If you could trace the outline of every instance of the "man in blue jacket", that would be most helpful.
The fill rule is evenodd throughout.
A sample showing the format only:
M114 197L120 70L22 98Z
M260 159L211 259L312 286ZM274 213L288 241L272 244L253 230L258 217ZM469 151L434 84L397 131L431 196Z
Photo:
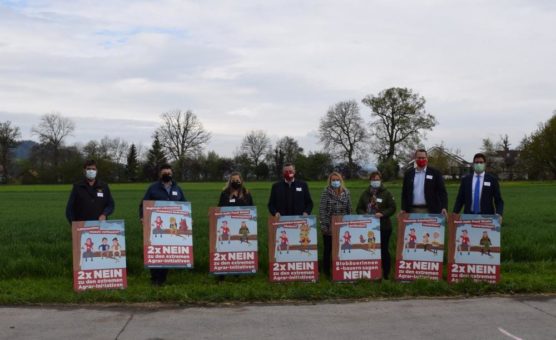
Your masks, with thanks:
M496 177L491 174L485 172L486 164L486 156L481 153L476 153L473 159L473 173L462 177L458 193L453 210L454 213L459 213L463 206L465 214L496 214L502 216L504 207L504 203L501 195L499 183Z
M187 201L182 190L172 178L172 168L168 163L161 166L159 174L159 181L152 183L145 194L139 208L139 215L142 222L143 219L143 201L146 200L180 201ZM151 274L151 283L158 286L163 285L166 281L168 269L164 268L153 268L150 270Z
M313 207L313 202L307 184L303 181L295 179L295 169L294 165L290 163L286 163L283 168L283 177L284 179L273 184L268 204L269 211L272 215L277 217L291 215L310 215Z

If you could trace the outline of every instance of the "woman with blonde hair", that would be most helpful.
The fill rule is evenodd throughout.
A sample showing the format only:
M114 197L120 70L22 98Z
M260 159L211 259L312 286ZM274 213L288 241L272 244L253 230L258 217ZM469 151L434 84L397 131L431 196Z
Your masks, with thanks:
M232 172L229 177L228 181L221 194L218 205L219 207L226 206L252 206L253 202L252 197L249 191L245 188L241 174L238 172Z
M332 239L331 228L331 219L333 215L342 215L351 214L351 199L349 190L345 187L342 175L337 172L332 172L328 177L327 187L324 190L321 195L319 214L320 227L323 235L324 246L323 261L322 266L323 272L330 277L331 263Z

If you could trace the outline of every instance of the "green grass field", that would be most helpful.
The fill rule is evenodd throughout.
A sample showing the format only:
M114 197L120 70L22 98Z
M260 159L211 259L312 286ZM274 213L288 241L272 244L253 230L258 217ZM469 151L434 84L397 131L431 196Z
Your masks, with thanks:
M124 219L126 223L126 239L128 274L128 290L94 291L77 294L72 290L71 228L65 219L65 206L70 190L70 185L50 186L1 186L0 192L0 304L119 302L168 302L188 304L236 301L265 301L341 299L414 296L439 296L528 293L556 293L556 183L502 183L502 192L506 204L502 236L502 279L499 285L466 282L451 285L444 282L419 281L412 283L399 283L392 281L337 284L323 278L317 284L304 283L270 284L267 279L268 260L266 222L268 216L266 206L271 182L248 183L258 209L259 232L259 272L256 276L227 278L220 282L208 274L208 207L216 205L223 183L182 183L182 187L193 208L195 257L195 270L174 270L170 271L168 284L159 288L150 287L148 271L143 267L141 226L138 217L138 206L148 184L117 184L110 186L117 206L111 219ZM366 180L348 182L354 205L367 184ZM318 201L325 182L309 182L315 206L313 212L318 212ZM448 184L450 208L454 201L458 183ZM399 200L401 187L399 183L386 183L394 195ZM390 245L392 255L396 236L395 230Z

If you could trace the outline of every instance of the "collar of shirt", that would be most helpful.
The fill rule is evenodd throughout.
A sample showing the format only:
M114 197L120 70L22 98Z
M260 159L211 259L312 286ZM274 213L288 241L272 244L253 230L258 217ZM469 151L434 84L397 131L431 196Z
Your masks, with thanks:
M421 170L419 170L416 166L415 168L415 172L418 173L426 173L427 167L426 167Z

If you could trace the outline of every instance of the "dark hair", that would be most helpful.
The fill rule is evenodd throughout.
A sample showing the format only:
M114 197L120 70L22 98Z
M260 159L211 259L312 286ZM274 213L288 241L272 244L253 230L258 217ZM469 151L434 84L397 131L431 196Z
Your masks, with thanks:
M166 163L165 163L161 165L159 169L159 172L163 170L168 169L172 170L172 166L170 164Z
M486 156L482 153L476 153L473 158L473 162L474 162L476 158L482 158L485 163L486 163Z
M288 162L284 164L282 168L283 169L289 166L291 166L295 168L295 165L293 163L289 162Z
M415 155L419 152L424 152L428 157L428 154L426 150L422 148L416 150L414 155Z
M371 172L369 176L369 180L370 180L377 175L382 179L382 175L381 175L380 171L376 170L378 171L375 171Z
M95 166L96 168L96 161L92 159L89 159L84 162L83 168L85 169L89 166Z

